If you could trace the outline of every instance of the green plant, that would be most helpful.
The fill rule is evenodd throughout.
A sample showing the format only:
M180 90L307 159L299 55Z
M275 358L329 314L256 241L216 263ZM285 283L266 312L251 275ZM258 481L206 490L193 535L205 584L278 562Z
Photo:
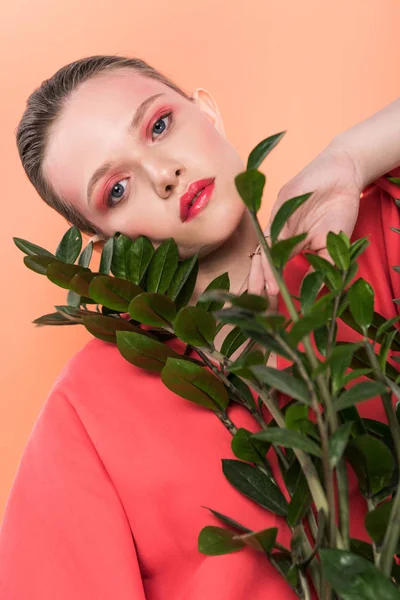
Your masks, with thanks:
M298 299L290 295L282 274L292 249L303 239L302 235L284 241L277 239L287 219L312 195L306 194L288 200L277 213L271 227L271 245L266 242L257 218L266 177L257 168L282 137L282 133L262 141L250 154L246 170L235 178L236 186L251 215L264 252L277 279L289 315L268 312L265 298L246 293L239 296L231 293L227 272L212 281L195 306L190 304L198 271L198 255L179 262L177 246L172 238L165 241L156 250L145 236L134 241L117 233L104 245L97 273L89 269L93 249L91 243L82 251L82 236L74 226L65 233L54 254L26 240L14 237L14 242L25 254L25 265L68 291L67 304L33 321L38 325L84 325L93 336L116 344L123 357L136 366L160 373L163 383L179 395L210 410L232 434L233 459L223 459L223 473L233 487L266 509L285 518L292 533L290 549L277 542L277 528L255 531L210 508L224 527L207 526L199 534L199 551L209 556L238 551L247 546L264 554L301 599L309 599L311 583L320 599L360 600L379 597L388 600L400 598L400 570L393 556L399 551L400 517L400 495L398 489L400 454L399 412L393 408L392 396L400 400L399 373L387 360L393 351L400 351L400 335L394 319L387 320L374 311L374 292L368 282L356 277L358 256L369 246L366 237L352 243L344 233L328 233L327 245L333 264L313 254L305 255L315 271L305 276ZM354 468L368 509L365 522L371 543L350 538L346 461ZM227 413L230 402L238 402L250 412L261 428L257 434L235 426ZM378 395L382 399L388 424L360 417L356 404ZM344 343L337 339L337 323L340 318L359 334L357 343ZM276 452L289 499L288 501L272 474L267 453ZM282 371L265 365L271 351L290 360L290 368ZM163 342L175 336L187 345L181 355ZM231 327L219 350L215 347L215 336L226 324ZM274 399L277 391L288 395L292 400L281 410ZM273 420L266 424L261 408L264 403ZM321 285L326 285L327 293L318 298ZM199 359L189 354L193 347ZM235 361L231 356L241 349ZM335 486L339 493L336 507Z

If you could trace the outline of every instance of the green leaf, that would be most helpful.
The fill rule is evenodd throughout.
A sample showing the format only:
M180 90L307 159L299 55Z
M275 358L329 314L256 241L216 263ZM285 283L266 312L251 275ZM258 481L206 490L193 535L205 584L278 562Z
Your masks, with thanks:
M329 332L329 328L325 325L323 325L314 330L314 338L316 346L318 350L322 356L326 356L328 342Z
M278 529L276 528L269 528L260 531L241 534L239 535L235 535L233 539L242 542L246 545L258 551L263 552L267 554L271 553L274 547L276 540Z
M288 503L280 490L271 480L268 476L261 472L256 468L246 463L231 459L222 459L223 472L228 481L239 491L247 497L275 514L286 516L288 507Z
M361 402L375 397L387 391L386 387L383 383L375 381L363 381L353 386L347 390L338 398L334 404L335 409L338 411Z
M393 505L393 500L391 500L381 504L376 508L367 514L365 518L365 526L368 533L372 540L378 545L382 543L385 535Z
M249 366L250 370L262 381L275 388L294 399L298 400L308 405L312 404L309 392L305 383L301 380L289 375L289 374L284 371L262 365Z
M264 355L261 351L257 349L247 353L236 360L227 367L232 374L236 374L241 377L251 380L255 377L250 367L254 365L265 365L266 360Z
M179 294L181 292L190 276L190 275L194 270L198 271L198 259L199 255L197 252L196 254L180 262L178 267L173 277L170 285L168 291L168 295L174 302Z
M328 303L330 302L330 298L327 298L326 304L322 306L318 306L314 304L313 309L305 316L299 318L293 325L288 334L288 340L292 346L297 346L300 342L303 339L316 329L318 329L327 322L332 311Z
M346 422L345 424L341 425L329 440L329 454L331 467L334 468L336 467L342 457L348 442L353 425L353 422Z
M144 236L140 236L135 241L127 250L126 261L126 275L128 280L137 285L140 285L143 279L154 253L154 248L149 239Z
M271 237L272 243L275 243L280 233L288 220L295 212L301 206L310 198L313 192L311 192L287 200L280 208L275 216L271 225Z
M72 279L76 274L81 273L81 274L85 273L90 272L89 270L74 264L69 264L61 262L53 262L48 265L46 272L48 279L60 287L66 289L70 289L70 283Z
M304 233L293 237L278 241L271 246L271 255L274 265L279 269L283 269L290 257L296 246L307 238L307 233Z
M266 429L255 434L253 434L253 438L260 440L269 442L289 448L294 448L302 450L319 458L322 456L321 450L317 444L311 440L305 435L297 431L278 427L274 427Z
M244 343L247 341L247 337L238 327L234 327L227 335L222 343L220 353L228 358Z
M388 356L394 338L397 334L397 329L387 334L386 335L380 349L379 356L379 363L382 373L385 374L386 372L386 368Z
M126 280L106 275L101 275L94 278L91 282L89 286L90 297L109 308L122 312L128 312L131 300L136 296L143 293L143 289Z
M183 341L194 346L209 346L213 341L216 334L216 322L212 314L197 306L186 306L179 311L174 321L173 325L175 334Z
M191 299L196 286L197 278L199 267L198 261L197 260L193 268L190 272L187 279L184 284L177 297L175 301L176 306L178 310L182 308L188 304Z
M327 249L332 259L336 265L340 270L347 271L350 265L350 251L349 247L346 242L340 234L336 234L330 231L327 236Z
M400 315L398 315L381 324L376 331L375 340L377 340L384 334L390 330L390 332L398 333L398 329L392 326L400 320Z
M374 341L377 335L380 328L385 326L387 322L386 318L374 311L372 323L367 330L367 334L368 338ZM350 311L346 309L340 316L341 320L342 320L353 329L358 332L363 334L363 329L357 323L353 317ZM392 350L396 351L400 351L400 334L398 331L399 335L394 338L391 346Z
M70 319L63 315L58 312L52 313L47 314L35 319L32 323L38 326L50 325L51 326L68 325L72 325L79 324L79 322Z
M50 256L56 258L54 254L43 248L26 240L17 237L13 237L13 240L16 246L23 252L29 256L42 255Z
M160 293L163 294L168 290L178 266L178 249L176 243L173 238L169 238L160 245L155 252L150 262L147 277L147 291Z
M287 409L285 413L285 424L286 428L295 430L299 430L301 423L308 420L308 406L303 404L294 403L290 405Z
M266 180L265 174L255 169L250 169L238 174L235 178L235 184L238 192L244 203L251 212L257 213L260 208L263 191Z
M239 428L232 439L231 446L234 455L241 460L264 466L266 458L266 455L270 447L269 443L258 440L252 439L252 432L244 428Z
M128 279L128 264L129 250L133 244L132 240L126 236L122 234L118 235L114 234L114 246L111 267L111 271L114 276L123 279Z
M257 169L266 157L271 151L280 141L285 134L286 130L262 140L249 154L246 170L250 170Z
M162 372L163 368L170 357L175 358L180 356L167 345L143 334L147 332L140 333L134 332L118 331L116 337L118 348L121 354L127 361L140 368L155 372Z
M222 522L233 528L238 529L238 530L246 533L250 533L251 531L252 530L245 527L236 521L227 516L208 507L203 506L203 508L206 508L215 516Z
M312 308L318 293L322 286L324 279L324 275L320 272L314 271L307 275L304 279L301 286L300 294L300 298L301 306L303 314L307 314Z
M176 315L176 307L172 300L161 294L155 294L152 292L147 292L135 296L129 305L128 311L131 317L136 321L145 325L151 325L154 327L161 327L170 326Z
M323 573L328 582L339 595L342 600L375 600L379 599L390 600L399 600L400 596L400 592L396 586L380 571L372 564L360 556L343 550L329 549L320 549L319 553L321 561Z
M69 290L67 296L67 302L68 306L73 307L78 307L82 303L82 299L80 295L76 294L73 290Z
M345 288L352 283L358 271L359 267L358 263L356 262L352 262L354 263L351 263L348 271L345 277L343 287ZM340 316L340 312L338 312L339 317ZM346 302L347 304L347 299Z
M390 482L393 474L394 466L394 459L388 447L381 441L370 435L361 435L350 441L347 446L346 455L358 478L361 492L368 497L378 493Z
M239 296L232 296L231 301L233 306L237 306L253 312L263 312L267 310L268 306L268 302L266 298L259 295L254 294L250 294L246 292Z
M31 270L39 274L46 275L48 266L53 263L61 265L64 264L51 256L45 255L29 255L23 257L23 261L25 265Z
M391 177L387 176L387 179L391 182L398 186L400 186L400 178L395 177Z
M136 326L121 318L116 318L99 314L94 314L93 312L90 314L82 314L82 320L83 324L90 333L97 338L110 343L117 343L116 331L131 332L138 335L150 337L150 334L145 331L141 330Z
M255 318L256 322L261 324L266 330L273 332L277 332L285 330L285 325L286 319L284 315L278 314L268 314L266 315L257 315Z
M110 273L111 266L114 247L114 237L110 237L104 245L102 250L98 272L107 275Z
M92 311L84 309L63 305L55 305L56 310L64 315L64 316L73 320L80 319L82 322L82 316L87 314L88 315L94 315L98 314Z
M245 546L244 542L238 540L234 540L235 533L229 530L214 526L206 526L200 532L198 540L198 551L203 554L210 556L224 555L229 553L236 552Z
M227 377L231 384L239 393L245 400L250 407L255 410L257 409L256 404L250 389L244 381L234 373L229 373ZM235 397L231 397L232 400L236 401Z
M348 289L348 298L351 314L360 327L369 327L371 324L373 319L374 305L374 292L370 284L365 280L360 278Z
M357 240L353 243L351 244L350 248L350 252L351 260L354 261L364 252L369 245L370 244L369 240L365 237L364 237Z
M204 367L189 361L179 358L169 358L161 373L161 378L166 387L180 396L188 400L217 412L219 412L228 406L229 400L227 389L221 381L210 371Z
M371 368L359 368L361 369L356 369L352 371L348 374L344 376L341 387L345 387L352 381L360 377L368 375L373 372Z
M321 373L325 372L327 368L332 365L336 365L340 360L342 375L346 371L351 361L352 356L357 349L361 347L360 343L355 344L351 343L340 343L334 348L329 357L314 370L312 374L313 378L314 378ZM334 374L337 376L337 373Z
M311 504L311 496L306 479L302 471L300 471L292 497L289 505L287 519L289 526L294 527L301 523Z
M342 285L341 277L340 273L330 262L323 258L315 254L305 253L304 255L312 267L317 271L323 273L325 281L330 290L337 290L341 289Z
M82 236L80 231L77 227L73 226L64 234L56 250L56 257L60 260L64 262L69 264L73 264L78 257L81 251L82 245Z
M87 268L89 267L93 252L93 243L91 240L81 253L78 259L78 265Z
M230 282L228 272L225 272L210 282L199 299L196 305L198 307L200 307L207 311L212 312L222 309L223 305L224 305L226 300L220 301L214 301L206 299L202 299L203 295L207 292L218 290L229 291L230 286Z
M351 365L351 369L366 368L370 368L369 358L364 347L362 347L354 353ZM386 373L389 378L395 381L398 376L398 371L391 365L387 362L386 369Z
M77 294L86 298L90 298L90 293L89 289L91 281L100 274L90 271L84 271L77 274L73 276L69 282L69 289L73 291Z

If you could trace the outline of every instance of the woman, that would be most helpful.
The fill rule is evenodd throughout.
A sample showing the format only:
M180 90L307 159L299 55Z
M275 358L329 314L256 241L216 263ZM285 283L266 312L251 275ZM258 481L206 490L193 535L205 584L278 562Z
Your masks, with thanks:
M29 438L8 501L0 538L0 594L7 600L121 599L230 600L265 598L266 593L279 600L295 597L287 585L260 554L248 550L215 558L199 554L196 541L202 526L219 523L204 506L220 511L256 530L278 525L281 542L288 544L289 536L280 518L270 514L234 490L222 476L220 459L232 457L230 435L209 412L173 394L162 383L160 377L137 368L124 360L115 346L93 338L66 365L55 382ZM181 259L200 251L200 267L194 299L198 298L210 280L228 270L233 293L248 285L249 291L260 291L268 280L270 294L277 292L260 255L255 255L250 268L250 255L258 241L246 211L234 185L234 176L244 168L241 158L226 139L218 107L208 92L198 88L191 97L142 61L108 57L91 57L64 67L32 94L17 133L18 148L27 175L46 202L86 233L106 239L117 230L132 238L142 233L156 246L170 236L177 242ZM392 151L392 130L383 135L372 119L367 128L374 136L369 141L369 162L365 131L337 137L325 152L281 192L278 203L300 188L317 189L318 202L297 222L295 216L288 225L294 232L316 220L308 244L320 252L329 229L351 231L357 218L359 194L367 184L400 163L400 152ZM388 297L389 261L383 246L387 230L380 218L394 207L390 225L400 226L397 209L386 192L380 198L377 185L368 187L368 208L358 219L365 227L363 214L369 212L376 242L369 260L380 257L382 312L391 317L396 308ZM207 204L187 218L184 194L195 181L207 189ZM258 430L249 414L236 404L228 413L237 427ZM291 262L288 272L292 287L298 285L306 269L302 255ZM362 525L355 523L356 535L362 536ZM365 137L361 152L355 141Z

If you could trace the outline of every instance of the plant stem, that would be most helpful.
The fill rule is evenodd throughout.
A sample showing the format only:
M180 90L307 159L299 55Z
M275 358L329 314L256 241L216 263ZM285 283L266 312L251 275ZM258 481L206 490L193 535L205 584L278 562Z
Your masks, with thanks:
M305 382L310 395L312 408L317 420L317 424L321 439L322 449L322 459L327 496L329 507L329 538L331 547L335 547L336 535L335 506L335 500L333 470L330 465L329 456L329 448L327 427L322 417L319 403L315 391L314 385L303 364L300 358L297 354L285 341L280 335L276 334L275 339L287 353L291 359L297 366L299 373Z
M381 558L381 554L377 549L376 543L372 540L373 557L374 559L374 564L379 567L380 565ZM374 510L376 506L373 500L367 497L366 502L367 502L368 512L370 512Z
M287 287L283 279L273 263L269 247L264 236L256 215L253 211L250 211L251 218L258 234L260 243L266 256L273 274L278 284L282 296L293 322L296 322L299 318L297 311ZM333 530L336 530L336 542L340 549L344 547L342 537L336 529L333 480L333 474L330 476L327 469L331 470L329 464L329 454L326 454L324 469L328 481L331 481L327 487L328 498L326 515L330 518L330 523L331 543L334 538ZM315 378L326 410L331 432L334 433L338 426L338 422L336 412L334 409L330 393L326 383L324 375L320 374ZM312 368L317 368L318 361L313 350L310 338L306 336L303 341L306 354ZM327 452L326 440L320 439L323 444L323 456ZM334 510L329 511L329 507ZM333 513L329 515L329 512Z
M300 569L299 572L299 578L301 587L303 591L303 596L304 600L311 600L311 596L309 587L308 582L305 575L304 574Z
M310 562L309 561L308 567L310 574L317 595L321 585L321 575L319 566L317 561L314 556ZM298 524L297 529L301 547L302 558L304 559L312 554L312 549L308 539L305 533L304 527ZM308 588L308 581L307 586Z
M237 429L235 425L231 420L226 413L221 411L222 412L217 412L215 413L221 422L228 430L232 435L232 436L236 434L237 433Z
M391 573L393 559L400 534L400 493L397 489L394 499L389 519L380 553L380 568L388 577ZM393 406L390 393L384 393L381 397L382 399L396 453L397 465L400 469L400 428ZM364 343L374 372L375 378L387 384L386 379L381 370L374 351L364 330Z
M346 463L343 457L341 457L336 468L338 494L339 514L339 528L341 533L343 544L343 549L350 550L349 510L348 482L347 477ZM337 295L334 302L331 325L329 329L326 355L326 359L330 358L335 332L337 315L341 297L344 289L344 284L348 273L348 269L342 273L342 288L340 294ZM331 433L333 434L338 428L338 423L335 411L333 409L330 420ZM329 366L326 372L326 381L328 385L331 370Z
M349 502L348 485L347 472L345 460L341 458L336 466L337 482L339 505L339 517L340 531L342 539L342 548L345 550L350 550L350 537L349 514Z
M329 506L316 469L308 454L300 450L294 448L293 450L301 466L309 487L314 502L318 511L321 510L328 516L329 512ZM254 389L258 393L272 415L279 427L285 428L285 420L280 410L274 404L269 401L268 396L253 380L244 379L244 381Z

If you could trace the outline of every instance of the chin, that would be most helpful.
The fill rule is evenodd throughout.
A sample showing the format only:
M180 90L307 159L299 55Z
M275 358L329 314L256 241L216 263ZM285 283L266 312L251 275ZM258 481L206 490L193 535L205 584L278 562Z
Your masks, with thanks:
M210 213L209 218L202 220L198 219L198 226L195 233L197 239L192 239L193 244L190 250L186 250L185 254L185 258L192 255L196 252L199 252L199 258L204 258L215 251L231 238L238 228L245 212L246 208L240 198L235 207L233 201L229 208L225 207L220 215L217 211Z

